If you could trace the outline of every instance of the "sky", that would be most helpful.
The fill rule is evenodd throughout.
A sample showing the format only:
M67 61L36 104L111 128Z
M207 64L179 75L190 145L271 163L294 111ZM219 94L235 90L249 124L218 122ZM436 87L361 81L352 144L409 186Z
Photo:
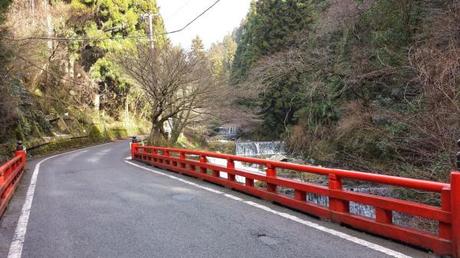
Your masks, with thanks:
M246 15L249 9L251 0L221 0L220 2L183 31L173 34L168 35L174 45L180 45L185 48L190 48L191 42L194 37L198 35L203 41L206 48L209 48L212 43L222 40L224 36L233 31L233 29L239 26L241 21ZM160 8L160 14L162 15L167 31L175 30L182 27L216 1L214 0L157 0L157 3Z

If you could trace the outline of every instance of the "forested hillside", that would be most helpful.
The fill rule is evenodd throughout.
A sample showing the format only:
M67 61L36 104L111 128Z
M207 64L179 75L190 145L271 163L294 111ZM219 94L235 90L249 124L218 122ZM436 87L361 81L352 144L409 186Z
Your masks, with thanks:
M132 49L140 42L147 43L148 23L144 16L150 12L153 16L154 43L160 47L168 41L164 35L164 26L155 1L146 0L98 1L79 0L65 1L9 1L1 0L0 69L0 97L0 143L13 143L17 140L24 140L28 146L53 139L61 135L78 136L89 135L95 139L108 138L121 134L126 135L147 131L149 123L145 123L149 111L145 107L149 105L141 89L122 76L120 70L109 57Z
M236 32L237 48L231 72L231 82L234 88L243 93L238 103L249 108L263 120L253 137L285 140L290 151L295 154L317 163L425 178L446 180L453 163L456 139L460 136L459 110L460 48L460 5L458 1L392 0L285 0L260 0L253 3L245 21Z

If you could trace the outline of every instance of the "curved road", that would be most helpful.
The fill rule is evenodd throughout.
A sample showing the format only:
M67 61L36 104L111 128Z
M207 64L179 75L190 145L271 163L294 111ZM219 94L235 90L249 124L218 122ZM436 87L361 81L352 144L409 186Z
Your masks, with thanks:
M233 191L188 177L148 167L138 163L134 165L124 160L129 154L128 141L118 141L113 143L91 147L54 157L42 162L39 169L30 214L26 223L17 223L20 217L24 219L23 205L37 161L29 162L28 170L8 210L1 221L0 257L14 256L31 257L342 257L401 257L405 255L415 257L432 257L429 254L392 242L319 220L291 210ZM24 242L17 238L25 231ZM15 239L15 247L11 248L11 242ZM337 231L344 233L338 236Z

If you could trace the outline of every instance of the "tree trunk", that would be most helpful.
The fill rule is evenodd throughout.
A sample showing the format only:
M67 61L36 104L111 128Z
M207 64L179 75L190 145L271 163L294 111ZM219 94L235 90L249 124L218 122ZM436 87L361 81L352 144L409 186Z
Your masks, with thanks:
M173 129L171 133L171 137L170 140L172 143L176 143L182 131L183 130Z
M152 122L152 128L151 128L149 140L150 144L157 146L166 145L167 145L168 141L165 133L163 127L163 123L160 121L155 120L153 121Z

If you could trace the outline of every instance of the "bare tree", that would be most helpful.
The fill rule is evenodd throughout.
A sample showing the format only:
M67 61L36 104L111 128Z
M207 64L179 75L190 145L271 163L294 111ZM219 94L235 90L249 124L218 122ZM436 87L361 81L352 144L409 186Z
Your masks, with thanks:
M138 44L134 50L114 57L115 60L126 74L132 79L133 83L142 88L148 97L151 105L151 112L150 116L152 125L150 136L151 141L155 144L162 144L166 142L166 133L164 129L165 122L173 120L173 133L172 141L176 141L180 133L190 121L196 118L204 109L211 96L216 89L211 79L211 75L204 65L202 60L178 48L167 46L153 50L148 45L142 44Z

